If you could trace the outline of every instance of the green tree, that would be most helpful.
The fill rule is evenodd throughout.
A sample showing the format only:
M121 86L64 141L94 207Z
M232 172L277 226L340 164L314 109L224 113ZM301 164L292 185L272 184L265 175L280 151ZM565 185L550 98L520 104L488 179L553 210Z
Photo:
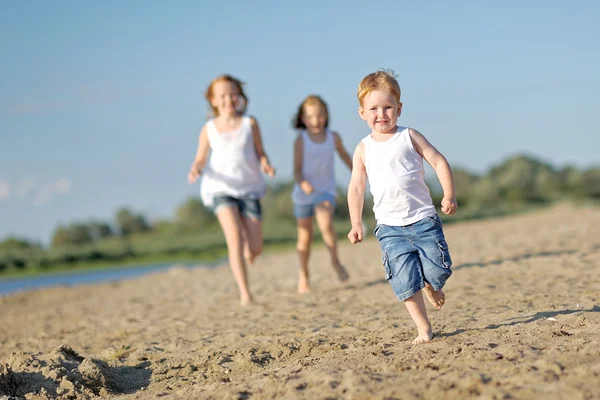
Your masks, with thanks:
M17 237L11 236L0 242L0 251L24 250L34 248L38 248L42 247L39 244L31 242L27 240L18 238Z
M103 239L109 237L113 235L113 230L109 224L104 222L93 221L88 223L88 226L91 234L95 241L96 240Z
M453 173L455 185L456 197L459 207L463 207L469 204L473 201L472 197L475 186L480 179L478 175L474 174L463 168L453 168Z
M594 167L583 171L581 178L581 193L587 198L600 199L600 167Z
M128 236L134 233L146 232L150 230L150 226L143 215L139 214L135 214L127 208L122 208L117 211L115 216L116 222L119 228L120 233L124 236Z
M540 184L545 185L544 190L547 190L552 187L553 176L556 174L551 165L528 155L516 155L504 161L501 165L491 168L488 176L498 187L501 198L512 203L519 203L535 201L536 202L547 200L540 191ZM540 175L546 176L537 180Z
M204 206L200 199L193 197L189 197L176 209L174 222L176 229L186 231L199 229L203 227L214 225L216 221L216 218L212 212Z
M61 226L57 227L53 234L51 242L51 246L54 247L68 245L82 245L90 243L93 241L93 237L89 227L87 224L79 223L73 223L67 226Z

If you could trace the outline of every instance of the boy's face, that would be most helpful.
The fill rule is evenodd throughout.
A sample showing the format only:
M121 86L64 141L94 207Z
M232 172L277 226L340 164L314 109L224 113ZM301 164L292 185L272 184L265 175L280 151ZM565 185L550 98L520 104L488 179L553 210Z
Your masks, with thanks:
M359 114L362 119L367 122L369 126L374 132L383 133L389 133L395 130L397 120L401 113L402 103L397 101L394 95L388 91L378 89L371 92L364 97L361 108L359 106Z

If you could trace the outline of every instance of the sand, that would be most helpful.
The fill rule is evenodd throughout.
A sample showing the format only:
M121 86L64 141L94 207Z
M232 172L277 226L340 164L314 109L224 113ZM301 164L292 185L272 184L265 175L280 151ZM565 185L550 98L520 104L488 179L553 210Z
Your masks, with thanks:
M403 305L397 301L385 279L378 245L372 236L360 245L341 244L341 256L352 277L345 287L337 281L323 246L314 246L311 268L313 292L303 295L296 294L297 264L294 252L263 255L250 272L250 281L258 304L244 308L239 307L237 289L227 265L211 270L176 267L166 272L117 283L46 289L0 297L0 397L78 399L100 397L120 399L519 399L598 399L600 391L600 209L560 206L522 215L447 225L445 229L454 263L454 272L445 289L447 301L441 312L427 306L437 336L431 343L418 346L409 344L416 332Z

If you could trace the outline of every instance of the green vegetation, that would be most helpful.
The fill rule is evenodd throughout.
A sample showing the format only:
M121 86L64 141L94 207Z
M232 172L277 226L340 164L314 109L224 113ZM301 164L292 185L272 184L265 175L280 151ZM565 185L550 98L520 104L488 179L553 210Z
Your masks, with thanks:
M224 239L213 214L203 207L198 198L188 198L177 208L173 219L150 223L144 216L126 208L117 211L113 221L79 221L57 227L47 248L23 239L11 237L0 243L0 277L108 266L162 262L208 262L223 258L227 254ZM504 215L567 200L579 202L600 201L600 167L581 170L570 166L560 169L530 156L516 155L491 168L485 175L478 175L461 168L454 168L459 207L457 214L444 222ZM294 244L296 235L291 196L292 182L270 187L263 201L265 245L266 250ZM343 237L349 229L348 212L344 194L341 190L335 217L338 234ZM364 208L365 222L370 230L375 227L368 195ZM442 197L435 183L431 186L435 204L439 205Z

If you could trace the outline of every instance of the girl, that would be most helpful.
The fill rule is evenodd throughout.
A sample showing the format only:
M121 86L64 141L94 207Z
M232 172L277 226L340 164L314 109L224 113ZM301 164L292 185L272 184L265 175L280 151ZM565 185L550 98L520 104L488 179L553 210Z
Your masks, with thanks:
M297 244L297 249L300 265L298 293L310 292L308 264L312 237L313 216L316 218L321 234L330 254L331 263L341 282L348 280L349 276L339 260L337 251L336 236L333 226L333 215L337 196L334 172L334 154L336 150L341 158L351 171L352 165L352 159L344 147L338 134L328 129L328 121L329 117L327 105L320 97L312 95L306 98L300 106L294 121L294 127L301 130L294 144L294 168L295 184L292 194L298 233Z
M253 301L248 285L246 268L262 250L263 243L260 200L265 192L265 184L261 171L272 177L276 174L264 151L260 132L257 121L252 117L244 115L248 100L242 88L242 82L229 75L223 75L213 79L206 92L205 97L210 104L214 117L205 124L200 133L197 153L188 175L188 182L193 183L202 174L201 198L204 205L213 210L224 233L227 245L229 262L240 292L241 304L246 305ZM208 160L209 149L212 154Z

